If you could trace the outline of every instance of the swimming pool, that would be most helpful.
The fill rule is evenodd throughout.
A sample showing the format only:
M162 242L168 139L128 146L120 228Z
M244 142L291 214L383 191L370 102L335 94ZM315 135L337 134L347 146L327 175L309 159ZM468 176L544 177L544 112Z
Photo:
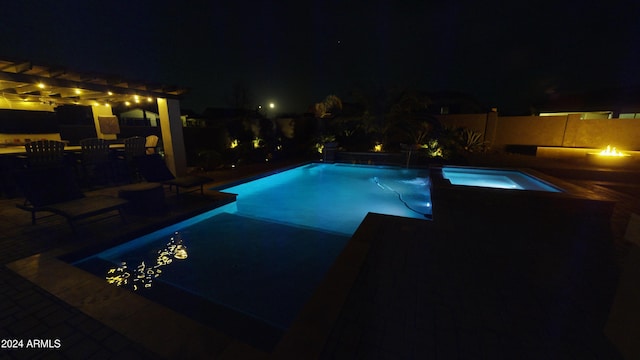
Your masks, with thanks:
M432 214L430 169L407 169L395 167L311 163L250 181L230 185L216 190L237 194L237 201L72 263L116 285L126 287L148 298L259 348L271 349L289 326L367 214L371 212L428 220ZM519 171L446 166L441 173L453 184L478 187L527 190L560 191L550 184Z
M237 201L78 261L72 264L107 279L110 283L131 289L144 296L261 348L271 348L291 323L366 215L370 212L425 219L432 214L427 169L406 169L387 167L313 163L219 190L237 194Z

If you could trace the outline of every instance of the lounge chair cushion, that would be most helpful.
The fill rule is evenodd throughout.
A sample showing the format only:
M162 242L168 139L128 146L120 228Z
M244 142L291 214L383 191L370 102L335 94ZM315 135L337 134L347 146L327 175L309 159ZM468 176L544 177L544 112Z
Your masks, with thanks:
M183 176L185 177L180 177L172 180L164 181L165 184L177 186L186 188L200 186L213 181L209 178L200 176Z
M176 186L178 194L179 192L179 188L186 188L199 187L201 192L204 184L211 183L213 179L203 176L187 176L175 177L168 168L162 158L157 154L140 157L136 159L138 163L138 169L146 181L151 182L159 182L166 185L172 186Z
M65 217L66 219L74 221L112 211L118 210L128 202L127 200L116 197L103 195L98 195L96 196L90 196L38 208L38 211L49 211Z

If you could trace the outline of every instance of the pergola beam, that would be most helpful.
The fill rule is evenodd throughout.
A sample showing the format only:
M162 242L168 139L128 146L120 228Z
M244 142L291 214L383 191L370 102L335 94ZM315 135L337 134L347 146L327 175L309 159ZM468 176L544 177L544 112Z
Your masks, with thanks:
M111 92L128 95L136 95L148 97L158 97L177 98L180 94L160 93L153 91L148 91L146 87L142 84L135 85L131 84L127 87L122 87L123 83L117 84L120 86L113 86L98 84L93 82L68 80L57 78L50 78L19 73L14 73L0 72L0 81L8 81L14 83L20 83L24 85L18 87L33 86L37 87L37 84L42 83L48 87L76 89L81 89L105 93Z

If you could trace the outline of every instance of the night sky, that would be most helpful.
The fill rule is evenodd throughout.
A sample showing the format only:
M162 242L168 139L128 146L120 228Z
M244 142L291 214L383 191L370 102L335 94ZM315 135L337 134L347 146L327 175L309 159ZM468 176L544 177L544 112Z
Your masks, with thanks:
M526 110L532 101L568 92L618 87L640 86L640 1L536 1L524 6L522 1L404 1L398 0L356 1L319 0L309 1L155 1L118 1L104 2L82 1L20 1L3 4L0 15L0 58L25 59L42 65L60 65L75 71L117 74L129 79L179 85L190 89L181 106L198 112L209 106L232 106L238 88L248 93L252 104L265 104L272 100L282 112L300 112L332 93L348 101L355 90L403 88L408 87L426 91L458 91L471 94L488 107L497 107L502 112Z

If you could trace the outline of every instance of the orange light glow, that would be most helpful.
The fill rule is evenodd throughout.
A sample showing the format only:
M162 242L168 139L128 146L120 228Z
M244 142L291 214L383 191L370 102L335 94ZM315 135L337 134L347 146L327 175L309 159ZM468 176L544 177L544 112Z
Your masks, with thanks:
M604 156L609 156L620 157L625 156L625 154L621 152L617 151L615 147L611 147L609 144L606 149L601 151L599 154L599 155Z

